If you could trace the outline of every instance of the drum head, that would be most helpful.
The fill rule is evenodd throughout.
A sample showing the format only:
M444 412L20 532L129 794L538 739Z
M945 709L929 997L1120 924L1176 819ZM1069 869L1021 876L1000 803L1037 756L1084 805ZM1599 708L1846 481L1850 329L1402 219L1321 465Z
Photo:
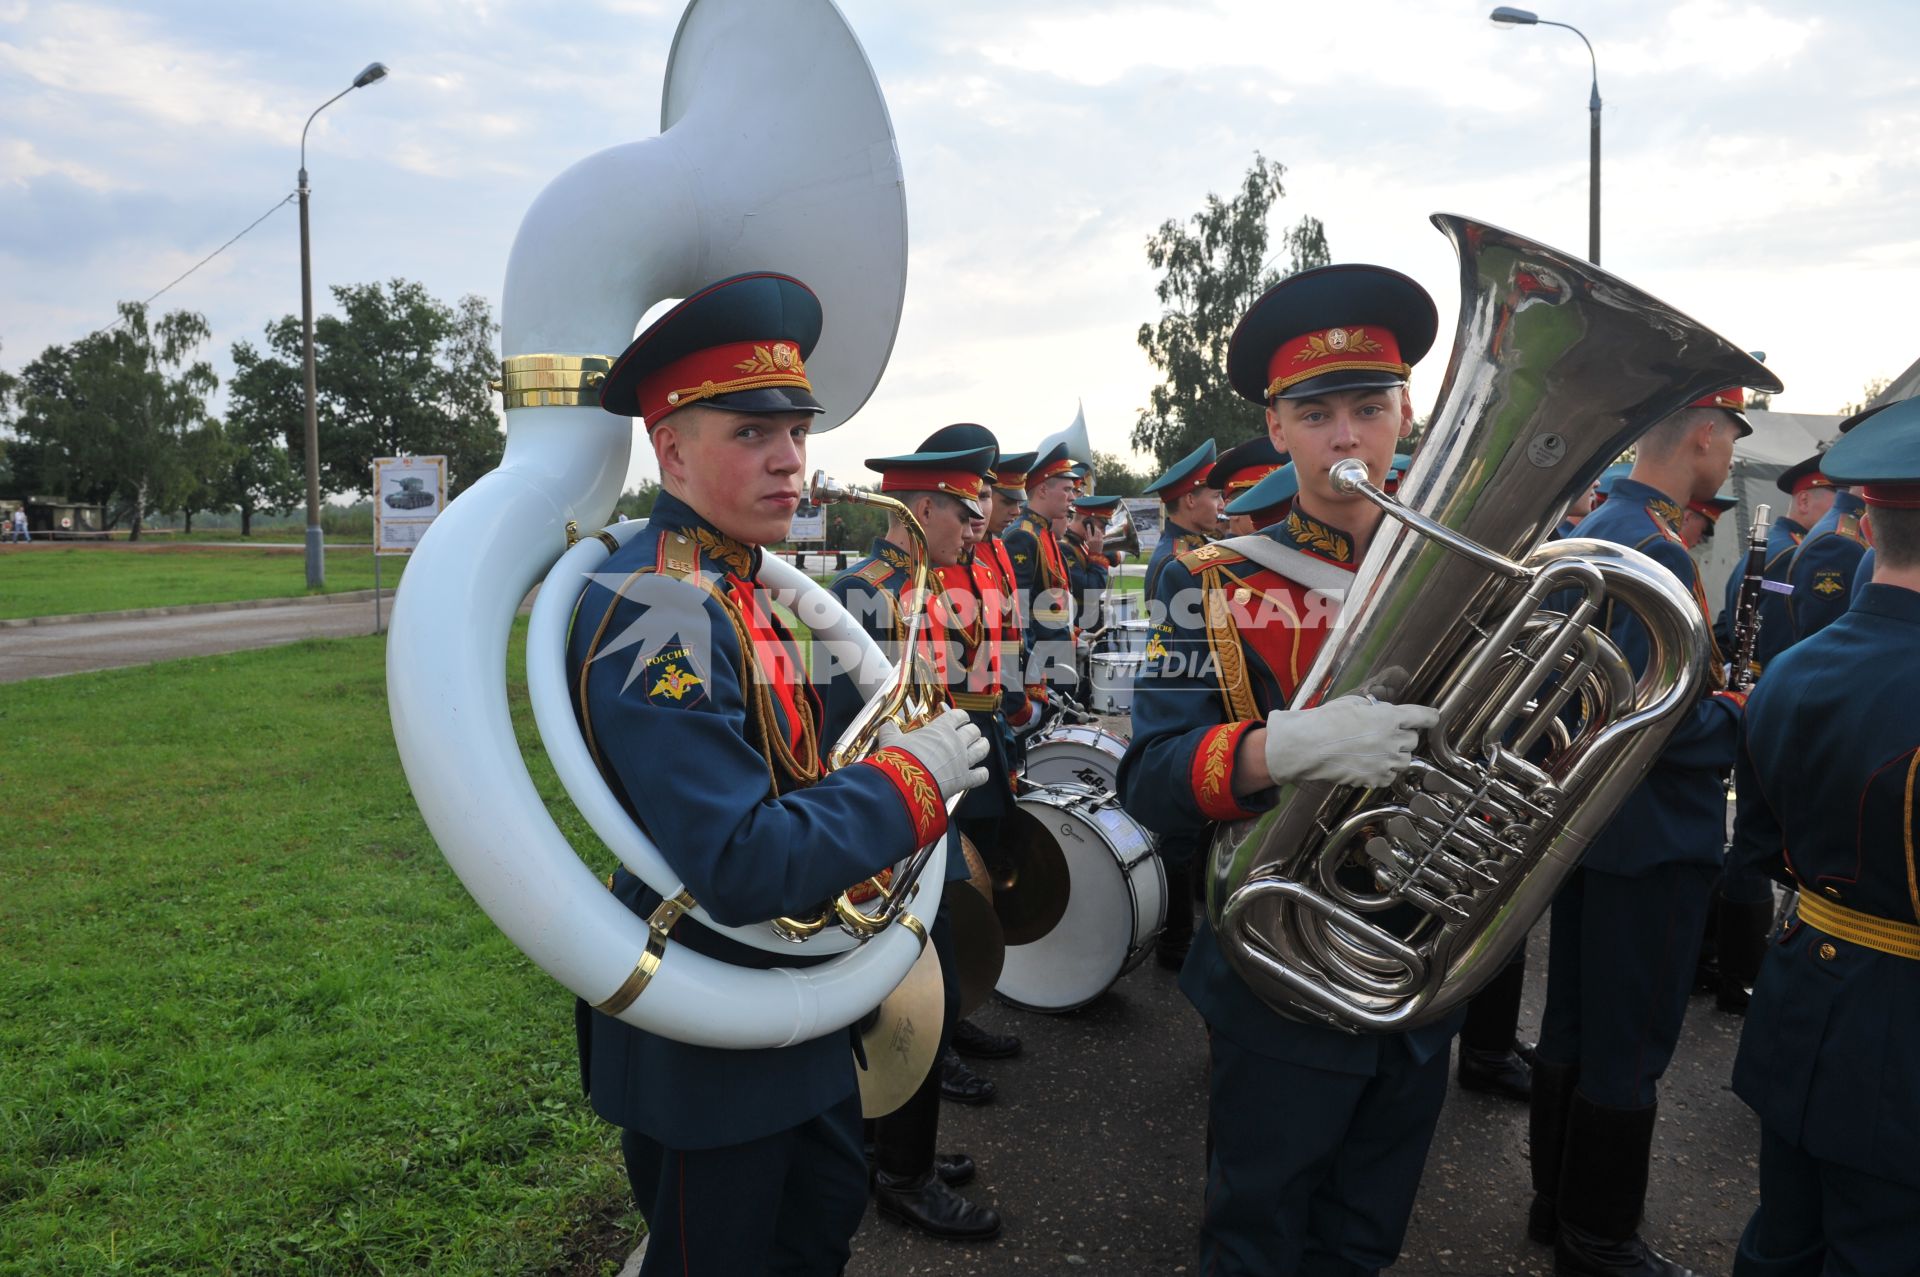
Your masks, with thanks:
M1046 826L1018 806L1002 823L1002 840L994 882L993 907L1003 929L1006 946L1032 943L1053 930L1067 910L1071 879L1061 849Z
M1116 792L1120 762L1126 750L1126 742L1120 737L1091 726L1073 725L1050 728L1028 742L1026 766L1023 775L1030 784L1044 787L1079 786L1104 794Z
M1009 945L997 991L1009 1001L1026 1009L1049 1012L1072 1010L1097 998L1130 966L1164 922L1165 896L1164 875L1145 829L1109 800L1104 803L1085 791L1035 791L1019 799L1019 811L1030 823L1045 827L1058 842L1072 878L1067 910L1057 926L1035 942Z

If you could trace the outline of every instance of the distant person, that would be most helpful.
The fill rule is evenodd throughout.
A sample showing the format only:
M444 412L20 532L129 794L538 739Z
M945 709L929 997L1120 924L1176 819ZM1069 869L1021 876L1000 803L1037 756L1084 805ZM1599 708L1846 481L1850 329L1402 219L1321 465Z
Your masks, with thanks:
M24 507L14 510L11 521L14 539L21 542L31 542L31 535Z

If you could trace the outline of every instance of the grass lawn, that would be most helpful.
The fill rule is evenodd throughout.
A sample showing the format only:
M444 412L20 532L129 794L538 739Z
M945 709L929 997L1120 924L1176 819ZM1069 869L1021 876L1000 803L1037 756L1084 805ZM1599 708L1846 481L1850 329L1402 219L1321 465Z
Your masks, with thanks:
M0 619L307 595L303 554L297 549L254 547L229 549L186 544L111 544L0 547ZM374 559L369 548L340 548L326 552L326 593L372 588ZM397 584L407 558L390 556L381 562L382 585L390 589Z
M579 1093L569 995L516 952L466 895L425 831L399 768L388 725L381 638L305 644L0 687L0 1118L0 1274L611 1273L636 1235L613 1130L593 1117ZM510 665L523 744L534 744L517 635ZM599 869L611 864L562 799L554 810ZM550 801L560 792L536 745L527 754Z

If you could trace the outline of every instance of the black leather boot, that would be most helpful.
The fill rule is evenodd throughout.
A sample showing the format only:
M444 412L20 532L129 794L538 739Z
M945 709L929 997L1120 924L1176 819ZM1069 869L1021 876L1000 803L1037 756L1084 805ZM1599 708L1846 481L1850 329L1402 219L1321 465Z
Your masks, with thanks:
M976 1165L971 1156L965 1153L936 1154L934 1161L934 1170L939 1179L951 1187L958 1187L972 1181L976 1174Z
M979 1027L965 1018L955 1024L951 1037L951 1048L963 1056L982 1059L1009 1058L1018 1055L1022 1048L1021 1040L1013 1034L997 1034Z
M1637 1234L1648 1184L1650 1150L1657 1108L1615 1109L1597 1106L1576 1091L1569 1105L1558 1202L1559 1230L1555 1254L1556 1277L1699 1277L1693 1271L1662 1256Z
M1526 1101L1532 1088L1530 1064L1515 1051L1517 1022L1525 974L1524 949L1520 949L1509 963L1470 1000L1461 1035L1456 1077L1461 1088Z
M1531 1172L1534 1196L1529 1209L1527 1231L1530 1238L1542 1244L1553 1244L1558 1234L1557 1209L1568 1113L1578 1076L1578 1065L1552 1063L1536 1059L1533 1066L1529 1129Z
M954 1102L972 1105L986 1104L994 1098L997 1090L993 1081L976 1073L950 1049L941 1056L937 1066L940 1071L940 1093L943 1098Z
M874 1176L873 1195L880 1212L936 1237L958 1240L986 1240L997 1236L1001 1229L1001 1218L995 1210L972 1203L957 1193L932 1169L916 1177L898 1177L883 1171Z
M1767 947L1774 909L1772 900L1743 902L1715 899L1718 924L1719 964L1716 1003L1720 1010L1744 1016Z

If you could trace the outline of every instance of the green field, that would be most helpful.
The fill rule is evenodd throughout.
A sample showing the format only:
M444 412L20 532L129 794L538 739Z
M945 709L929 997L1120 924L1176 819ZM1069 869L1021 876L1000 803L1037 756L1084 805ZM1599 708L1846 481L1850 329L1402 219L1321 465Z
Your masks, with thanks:
M579 1094L569 995L517 953L465 894L425 831L397 763L386 716L382 639L336 640L0 687L0 1231L0 1274L611 1273L637 1236L612 1128L596 1121ZM558 792L526 713L519 635L510 662L523 745L550 802ZM580 846L592 843L562 799L554 810Z
M188 543L152 546L116 544L0 547L0 619L55 615L307 595L303 550L271 547L221 548ZM370 548L340 548L326 552L326 593L367 589L373 586L374 565ZM383 587L395 587L408 559L390 556L380 563Z

